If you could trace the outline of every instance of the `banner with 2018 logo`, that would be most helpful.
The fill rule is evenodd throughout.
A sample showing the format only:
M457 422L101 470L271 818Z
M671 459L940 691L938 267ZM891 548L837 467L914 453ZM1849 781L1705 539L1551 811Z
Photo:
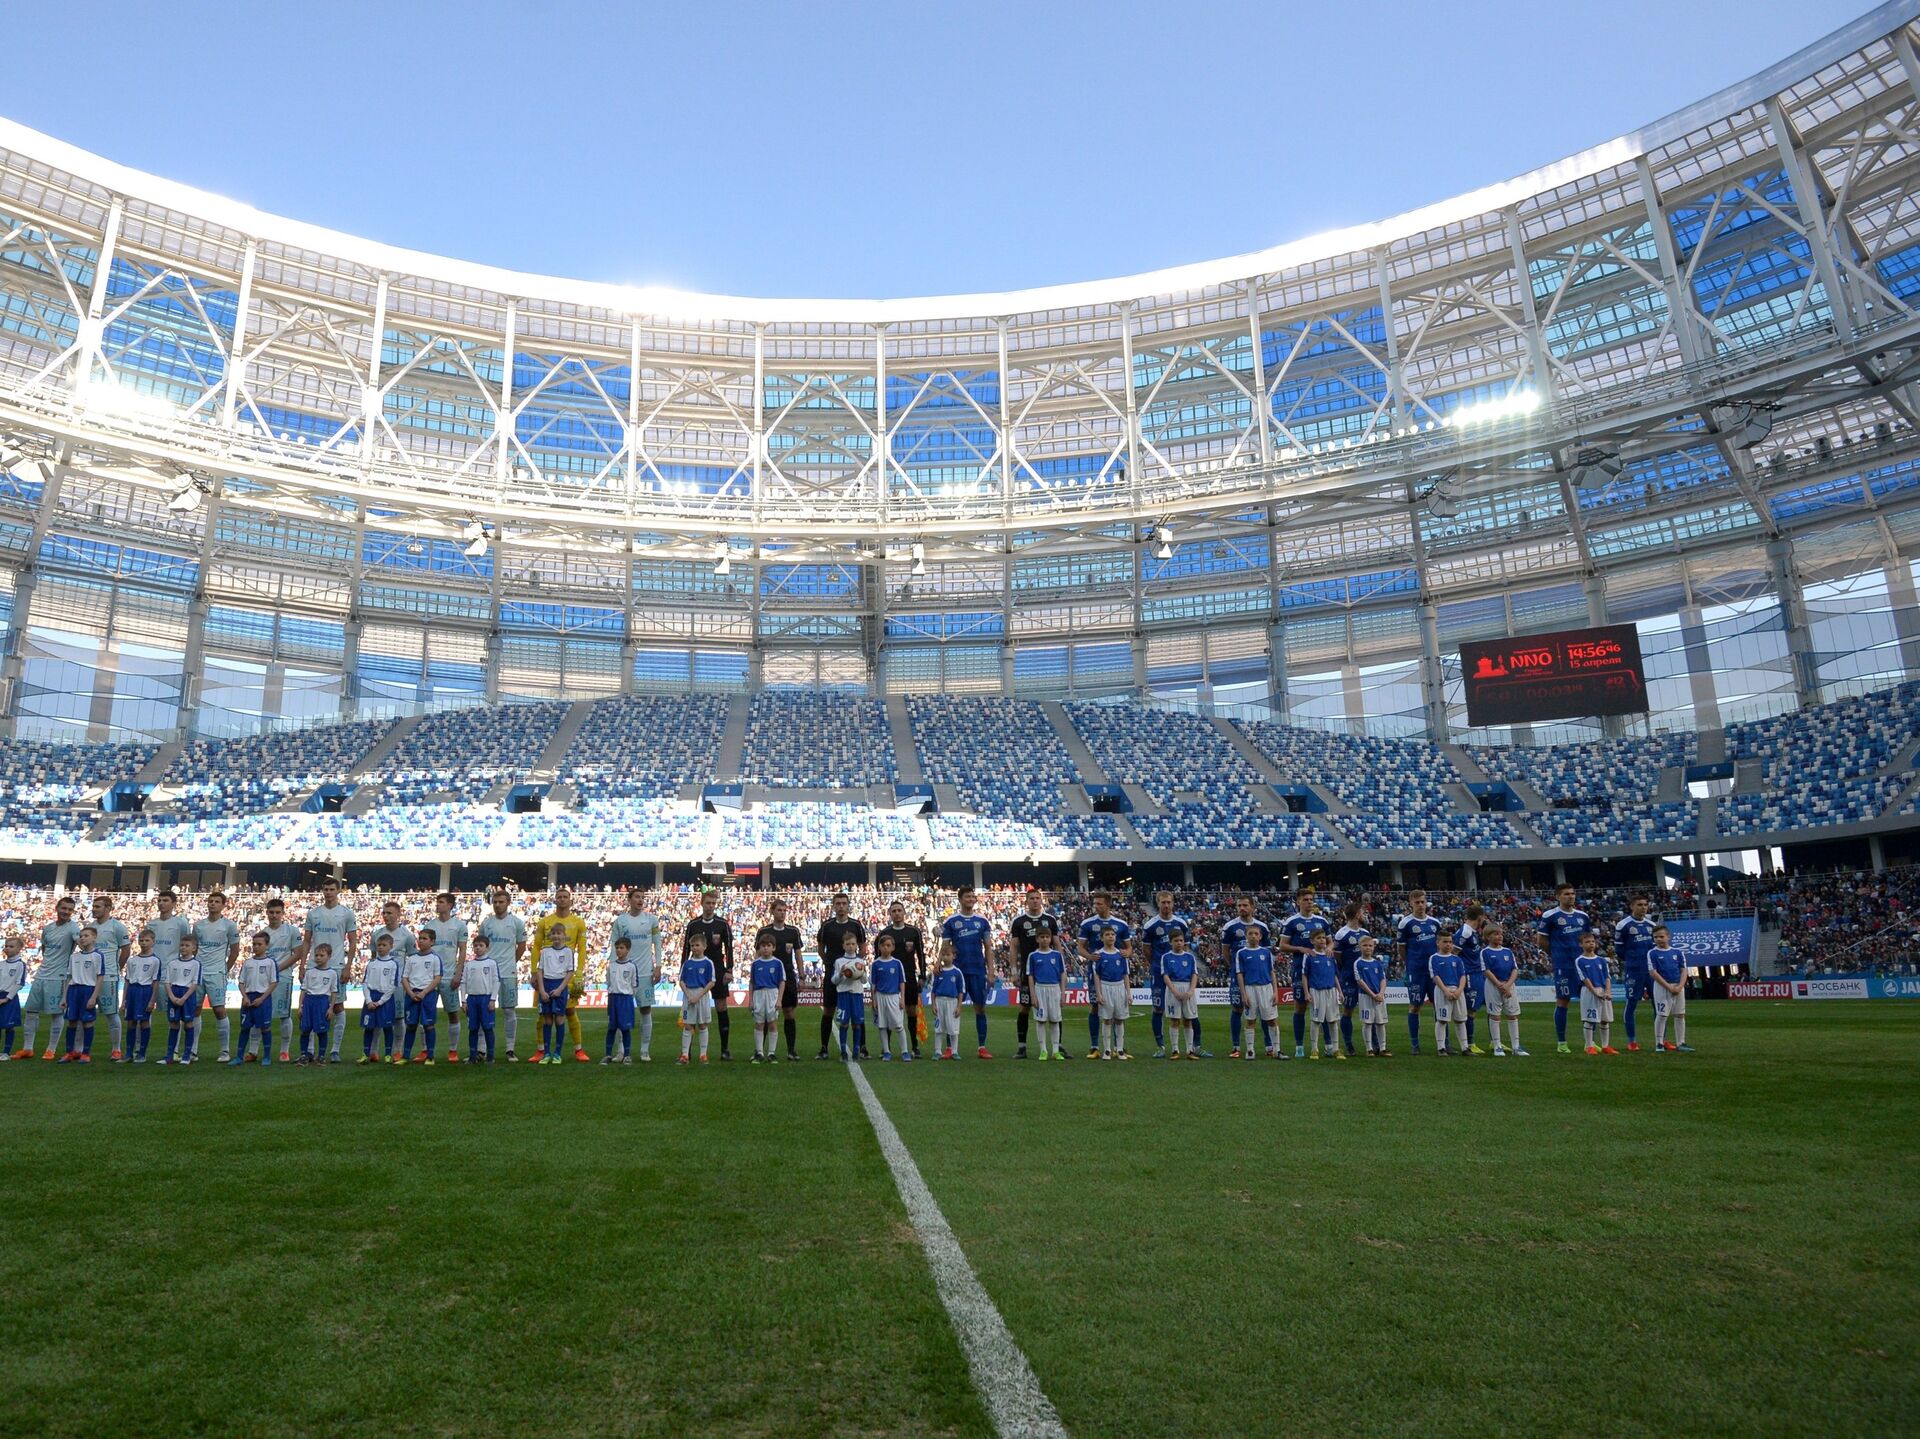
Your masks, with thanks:
M1666 921L1675 947L1683 952L1690 967L1736 966L1750 969L1754 955L1756 935L1756 920L1750 916L1737 918L1681 919Z

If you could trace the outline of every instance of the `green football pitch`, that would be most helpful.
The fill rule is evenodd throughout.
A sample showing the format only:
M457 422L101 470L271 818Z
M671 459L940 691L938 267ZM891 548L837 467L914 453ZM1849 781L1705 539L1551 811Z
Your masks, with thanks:
M1528 1009L1529 1060L1408 1058L1397 1013L1392 1060L1279 1064L867 1064L863 1069L1012 1336L1072 1436L1267 1435L1290 1432L1893 1433L1920 1428L1920 1004L1694 1004L1691 1055L1554 1056L1548 1010ZM401 1069L2 1065L0 1433L339 1434L982 1435L993 1431L855 1084L836 1062L750 1066L751 1028L739 1018L733 1064ZM1012 1017L996 1014L992 1043L1011 1053ZM1224 1013L1208 1014L1208 1043L1224 1049ZM655 1048L670 1061L678 1033L667 1021Z

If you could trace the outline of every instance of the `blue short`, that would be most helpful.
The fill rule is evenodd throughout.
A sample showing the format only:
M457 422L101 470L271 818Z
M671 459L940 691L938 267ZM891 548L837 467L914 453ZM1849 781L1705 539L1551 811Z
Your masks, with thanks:
M376 1030L391 1026L395 1023L396 1001L392 994L377 1004L364 1004L361 1013L361 1025L363 1030Z
M92 1002L94 994L94 986L75 983L68 986L65 998L65 1017L68 1023L93 1023L96 1007Z
M467 997L465 1004L467 1018L470 1025L478 1025L484 1029L491 1029L493 1025L493 1014L494 996L476 994Z
M1349 1009L1357 1008L1359 1002L1360 992L1357 978L1349 975L1340 977L1339 984L1343 1007Z
M1572 965L1563 966L1557 962L1553 967L1553 985L1556 1002L1569 1002L1581 993L1581 985L1576 968Z
M1463 989L1467 1008L1470 1013L1484 1008L1484 970L1468 971L1463 977Z
M837 994L836 1001L839 1018L844 1022L864 1025L864 998L859 992L848 993L842 992Z
M183 1001L175 1001L169 991L166 1000L167 1018L170 1024L179 1024L191 1022L196 1018L199 1008L199 994L195 990Z
M324 1034L330 1029L331 996L323 994L303 994L301 1008L302 1034L316 1032Z
M1638 975L1629 975L1624 977L1627 991L1627 1001L1632 1004L1642 999L1651 1000L1654 995L1654 983L1650 968L1643 968Z
M609 1027L622 1032L631 1030L634 1026L636 1011L635 995L629 994L609 994L607 998L608 1021Z
M0 1004L0 1028L14 1028L20 1026L22 1019L22 1010L19 998L17 994Z
M240 1020L242 1029L250 1028L271 1029L274 1012L273 996L269 993L259 1004L252 1007L242 1006L240 1013ZM249 994L245 998L252 999L253 995Z
M542 992L539 998L538 1007L540 1015L547 1018L564 1018L567 1012L568 996L564 985L558 995L549 995Z
M961 970L961 974L963 979L967 1001L977 1006L984 1006L987 1001L987 977L984 970L974 971Z
M409 997L405 1000L404 1011L405 1024L411 1025L434 1026L437 1020L437 989L429 989L422 998L416 999Z
M146 1022L149 1018L154 1004L155 988L152 984L127 983L123 996L123 1017L130 1022Z

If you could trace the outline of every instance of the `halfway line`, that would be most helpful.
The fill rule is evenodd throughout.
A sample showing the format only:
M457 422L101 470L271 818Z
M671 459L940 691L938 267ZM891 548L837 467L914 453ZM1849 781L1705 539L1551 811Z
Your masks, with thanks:
M1010 1334L1001 1315L979 1281L913 1159L858 1064L847 1066L929 1263L939 1293L968 1362L972 1380L1000 1439L1069 1439L1057 1413L1041 1389L1027 1359Z

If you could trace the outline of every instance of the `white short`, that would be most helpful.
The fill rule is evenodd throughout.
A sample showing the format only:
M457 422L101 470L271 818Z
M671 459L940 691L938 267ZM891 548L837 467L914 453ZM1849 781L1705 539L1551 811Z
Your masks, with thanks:
M1376 1001L1363 990L1360 995L1359 1004L1360 1017L1363 1024L1383 1024L1387 1022L1389 1013L1388 1002L1383 998Z
M1310 1005L1312 1022L1317 1023L1339 1021L1343 1012L1340 991L1336 988L1331 989L1310 989Z
M901 1029L905 1028L903 999L900 994L876 994L873 999L874 1023L881 1029Z
M1242 990L1243 1022L1271 1022L1278 1016L1275 992L1271 985L1260 985Z
M1166 1019L1188 1021L1198 1019L1197 989L1187 998L1177 998L1169 987L1164 993L1163 1002L1163 1012Z
M782 990L777 987L772 988L760 988L752 990L750 998L752 1014L755 1021L761 1024L771 1023L781 1018L782 1011L781 1004Z
M1581 1014L1583 1023L1598 1024L1607 1024L1613 1022L1613 1001L1610 995L1597 996L1583 987L1581 999Z
M1031 982L1031 1019L1043 1023L1061 1023L1063 1010L1062 986L1057 983Z
M1489 1017L1519 1016L1521 1008L1517 993L1507 994L1498 987L1491 976L1485 976L1483 987L1484 1008Z
M957 1033L959 1025L960 999L956 996L939 995L934 997L937 1027L944 1033Z
M1656 1014L1664 1016L1684 1016L1686 1012L1686 999L1684 985L1678 994L1671 993L1656 981L1653 988L1653 1002Z
M1121 1021L1130 1018L1131 996L1131 985L1126 981L1111 981L1101 980L1098 984L1098 998L1100 1013L1103 1020Z
M1433 996L1436 1021L1442 1024L1457 1022L1464 1024L1469 1017L1470 1009L1464 986L1458 999L1450 999L1436 983Z
M681 1018L682 1027L698 1027L712 1023L714 1012L714 1006L711 993L696 1002L684 1005Z

